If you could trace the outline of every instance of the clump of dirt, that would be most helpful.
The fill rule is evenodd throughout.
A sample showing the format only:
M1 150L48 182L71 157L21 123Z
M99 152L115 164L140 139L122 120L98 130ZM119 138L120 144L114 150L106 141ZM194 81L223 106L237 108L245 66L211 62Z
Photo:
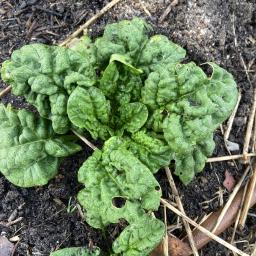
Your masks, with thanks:
M242 94L242 98L229 140L239 144L241 150L233 153L241 153L246 124L252 100L253 85L256 81L255 73L256 67L255 61L256 51L255 39L256 29L256 5L253 0L241 1L229 0L225 1L197 0L180 0L177 5L173 7L163 22L159 22L160 17L172 1L158 0L141 1L123 0L88 29L91 36L95 37L101 34L106 24L125 18L129 19L135 16L144 17L152 26L154 34L159 33L163 34L184 47L188 53L187 61L194 61L199 64L209 61L214 61L230 71L234 76ZM77 181L77 171L83 162L92 152L85 147L83 152L66 159L60 169L60 174L47 185L39 188L25 189L18 188L10 184L4 177L0 175L0 233L5 235L9 238L18 235L21 239L17 246L15 255L48 255L52 251L60 247L87 245L96 245L105 249L109 247L111 241L119 232L122 225L112 225L105 233L93 229L83 222L75 197L81 186ZM104 6L108 1L94 1L12 0L2 0L0 4L0 63L9 57L12 51L30 42L39 42L51 44L55 44L63 40L81 24ZM228 198L229 194L222 185L227 169L237 180L243 174L244 166L237 161L237 168L233 162L221 162L206 165L205 170L195 178L193 182L187 186L183 186L177 179L175 181L182 198L187 215L192 218L200 218L219 207ZM236 236L236 240L247 240L249 243L238 243L239 248L251 254L249 244L255 243L256 224L253 215L247 221L247 229ZM228 251L217 243L212 242L202 250L202 255L228 255ZM10 103L19 108L31 108L22 97L15 97L9 94L2 99L5 104ZM216 147L214 155L227 155L222 133L219 129L215 134ZM163 190L163 198L170 198L170 189L163 170L156 174ZM10 226L5 225L11 214L14 219L21 217L19 222ZM177 217L168 211L168 224L177 223ZM223 234L224 239L229 240L232 233L232 227ZM184 231L178 228L173 233L179 237L184 236ZM156 216L164 216L161 207ZM0 87L6 86L0 82Z

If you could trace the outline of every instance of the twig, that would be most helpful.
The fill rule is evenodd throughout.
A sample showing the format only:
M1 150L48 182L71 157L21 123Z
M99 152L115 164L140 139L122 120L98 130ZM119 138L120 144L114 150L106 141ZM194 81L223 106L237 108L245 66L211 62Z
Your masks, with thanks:
M141 5L142 8L145 13L150 17L152 17L151 13L150 12L145 5L143 1L139 0L138 0L140 5Z
M199 230L211 238L224 246L232 251L233 251L242 256L249 256L249 255L243 252L234 246L230 244L224 240L210 232L210 231L199 225L195 222L185 215L183 213L163 199L161 199L161 203L164 205L179 216L184 218L187 222L194 226Z
M60 45L60 46L64 46L68 44L70 41L78 36L79 36L80 33L87 28L99 18L115 5L122 0L113 0L110 2L104 7L96 14L92 17L84 24L82 25L73 33L63 42Z
M256 114L255 116L254 125L254 129L252 139L252 152L255 152L256 150Z
M175 200L180 211L186 216L185 211L180 197L174 181L170 170L169 167L165 167L165 171L173 194L175 198ZM198 250L197 249L193 238L191 229L189 225L186 220L183 219L185 218L182 218L184 226L186 230L188 237L189 242L194 255L199 256Z
M168 245L168 238L167 223L167 219L166 206L164 206L164 221L166 228L166 232L163 242L163 250L164 256L168 256L168 250L169 252Z
M248 154L243 155L245 154L232 155L228 156L224 156L216 157L208 158L206 162L209 163L216 162L227 161L231 160L244 158L244 156L249 157L255 157L256 155L256 153L246 153Z
M4 96L10 92L11 90L11 86L9 86L7 87L0 92L0 98Z
M256 256L256 245L255 243L252 254L251 256Z
M85 218L84 214L80 205L80 204L77 203L76 206L78 210L80 216L83 221Z
M216 224L212 230L212 231L210 232L215 233L217 229L222 221L228 210L233 201L233 200L240 189L243 182L250 170L250 167L252 166L248 166L243 174L241 178L233 190L233 191L230 196L227 202L223 208L221 213L218 218Z
M254 91L254 95L252 107L247 126L246 135L245 135L243 151L244 158L244 162L247 163L249 161L246 155L248 152L251 136L252 131L253 127L254 120L256 109L256 88Z
M241 94L239 91L238 99L235 107L229 119L228 120L227 124L227 128L224 134L224 139L225 141L228 140L233 124L234 119L236 115L240 102L241 98Z
M70 130L78 137L88 146L92 149L95 150L98 148L92 143L76 131L73 129Z
M165 10L162 15L161 15L159 19L159 23L162 23L168 15L170 12L172 8L173 7L177 5L179 1L177 0L173 0Z
M233 246L234 243L235 235L237 230L239 221L241 215L241 211L242 209L240 206L236 217L236 218L233 231L232 234L230 242ZM245 197L248 183L247 183L244 188L243 195L242 193L242 198L241 202L243 202ZM238 256L237 255L234 251L233 254L234 256Z
M256 185L256 165L254 162L252 177L250 178L246 192L246 195L242 209L241 214L239 221L239 228L244 228L248 213L251 203L251 202Z
M15 252L20 241L21 240L18 240L15 245L12 251L11 256L14 256L15 254Z
M6 223L4 226L8 227L13 225L23 220L23 217L18 217L18 218L12 221Z

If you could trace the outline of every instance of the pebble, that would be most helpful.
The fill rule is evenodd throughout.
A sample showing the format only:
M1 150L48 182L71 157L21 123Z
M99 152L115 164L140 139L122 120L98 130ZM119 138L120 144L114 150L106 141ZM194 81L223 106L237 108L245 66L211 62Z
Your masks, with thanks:
M12 252L14 248L14 246L6 237L0 236L0 256L11 256Z
M229 151L239 151L240 147L239 144L228 140L226 140L226 144Z

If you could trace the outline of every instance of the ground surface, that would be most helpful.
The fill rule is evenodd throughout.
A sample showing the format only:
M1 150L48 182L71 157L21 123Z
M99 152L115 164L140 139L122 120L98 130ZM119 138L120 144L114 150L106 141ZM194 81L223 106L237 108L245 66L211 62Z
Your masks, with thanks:
M256 31L256 3L252 0L228 1L214 0L195 0L179 1L178 5L174 7L164 21L159 24L159 18L171 1L165 0L155 1L125 0L101 18L91 27L89 32L93 36L99 35L107 23L134 16L143 16L152 24L155 33L162 33L186 48L188 52L188 59L201 63L208 61L214 61L230 71L234 76L242 93L242 98L230 137L231 141L239 143L241 152L247 119L251 104L253 91L253 87L256 83L255 74L256 67L255 63L256 49L255 39ZM118 234L120 226L114 226L108 229L105 234L91 228L83 222L77 208L75 196L81 187L76 180L76 172L81 164L91 152L85 147L85 151L68 159L63 163L58 176L47 185L43 187L31 189L20 189L10 184L4 177L0 175L0 233L10 238L17 236L21 239L16 248L15 255L48 255L52 251L60 247L87 245L97 245L103 248L109 246L111 239ZM67 35L104 6L108 1L94 1L15 0L0 0L0 63L11 55L12 51L29 42L57 43L65 39ZM176 182L184 204L187 215L193 218L201 218L206 214L219 208L222 203L222 196L225 201L229 193L223 188L224 173L227 169L237 180L244 171L244 166L237 161L237 169L232 162L221 162L206 166L204 172L196 177L192 183L186 187ZM256 223L252 213L247 222L247 226L244 232L239 233L236 238L239 248L249 253L256 240ZM228 251L224 247L212 242L202 250L201 255L228 255ZM227 155L224 145L222 132L218 130L215 135L216 147L214 155ZM29 107L23 99L8 95L1 101L20 107ZM169 186L163 171L158 174L165 198L169 197ZM12 214L12 219L23 218L19 222L8 227L4 224ZM177 217L168 212L168 221L170 225L176 222ZM222 235L226 240L230 239L232 227ZM182 230L178 229L173 233L179 237L184 234ZM244 61L248 72L246 73L241 57ZM157 215L162 216L162 208ZM0 82L1 87L5 86Z

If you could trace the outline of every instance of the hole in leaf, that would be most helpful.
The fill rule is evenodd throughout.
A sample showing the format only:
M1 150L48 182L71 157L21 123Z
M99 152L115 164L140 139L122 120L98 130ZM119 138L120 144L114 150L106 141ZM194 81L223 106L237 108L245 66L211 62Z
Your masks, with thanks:
M114 197L112 200L113 207L114 206L117 208L121 208L125 205L126 201L126 199L121 197Z
M161 190L160 186L155 186L155 190L159 192Z

